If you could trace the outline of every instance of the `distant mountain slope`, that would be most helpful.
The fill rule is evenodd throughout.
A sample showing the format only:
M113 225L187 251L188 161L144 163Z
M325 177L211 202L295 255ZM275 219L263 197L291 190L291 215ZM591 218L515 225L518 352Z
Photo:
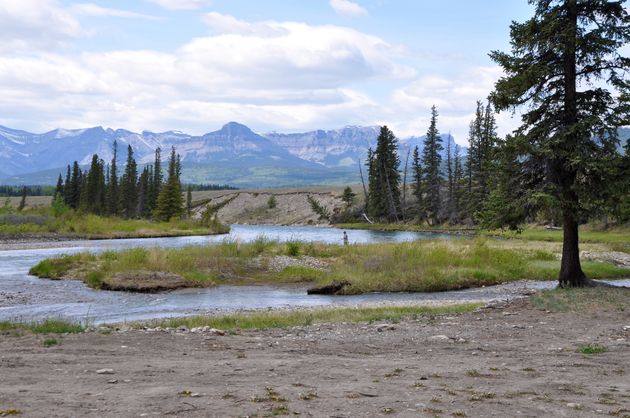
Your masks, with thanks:
M290 153L303 159L319 163L327 167L357 167L359 161L365 162L368 148L375 148L380 129L378 126L367 127L349 126L341 129L325 131L321 130L291 134L269 133L264 135L274 143L287 149ZM417 146L422 152L425 136L420 137L399 138L401 163L403 163L407 152ZM450 140L454 152L455 141L453 137L446 134L441 134L444 144L443 157L446 157L446 141ZM462 155L466 154L467 148L462 147Z

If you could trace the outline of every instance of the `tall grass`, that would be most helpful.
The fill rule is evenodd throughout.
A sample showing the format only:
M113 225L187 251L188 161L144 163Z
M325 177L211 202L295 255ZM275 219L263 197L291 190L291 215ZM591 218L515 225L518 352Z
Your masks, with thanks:
M52 334L75 333L82 333L86 328L84 325L65 321L57 319L48 319L40 322L28 323L17 323L4 321L0 323L0 331L12 331L27 330L37 334Z
M14 215L10 218L5 217L3 222L0 222L0 234L54 233L80 236L90 238L115 238L190 235L199 235L223 233L229 232L229 228L215 220L207 225L202 225L197 221L188 219L174 220L167 222L158 222L142 219L124 219L116 217L108 217L91 214L84 214L73 211L68 211L57 217L47 214L40 214L43 210L31 210L29 214L19 215Z
M289 311L283 312L258 312L235 314L215 317L209 316L182 317L155 322L151 325L174 328L184 326L191 328L206 326L226 330L284 328L294 326L304 326L323 323L356 322L395 321L408 317L415 317L426 314L439 315L469 312L478 308L480 304L469 303L467 304L458 304L435 307L418 306L404 307L346 308ZM147 324L137 323L136 328Z
M286 244L270 242L262 238L252 243L243 244L233 241L225 241L219 245L189 247L177 249L137 248L116 252L106 252L99 255L81 254L45 260L31 269L31 273L41 277L62 277L70 273L97 288L114 274L144 271L173 273L181 276L195 286L209 286L220 283L240 284L265 282L278 283L312 282L321 285L343 280L352 282L344 289L346 293L440 291L490 285L522 279L543 280L556 280L559 269L559 262L554 254L540 249L494 247L484 238L473 240L421 241L398 244L349 245L301 244L295 257L297 265L291 265L278 272L276 257L291 254ZM630 271L607 263L584 261L583 268L590 278L630 277ZM324 268L315 268L299 261L304 255L319 259Z

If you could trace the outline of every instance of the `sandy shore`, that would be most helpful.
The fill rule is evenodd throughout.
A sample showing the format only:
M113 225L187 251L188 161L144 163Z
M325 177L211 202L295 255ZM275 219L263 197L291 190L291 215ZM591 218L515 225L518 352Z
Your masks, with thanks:
M275 414L346 417L383 416L548 416L589 417L601 415L626 416L630 413L630 316L624 311L599 311L595 313L550 313L532 308L525 300L458 316L426 317L393 324L352 324L318 325L281 330L251 331L222 336L210 332L164 331L115 331L110 334L94 332L56 337L60 344L45 348L43 341L51 336L1 336L0 347L0 410L16 409L28 417L92 416L97 417L141 416L215 417L264 416ZM576 350L588 342L607 346L607 353L584 355Z

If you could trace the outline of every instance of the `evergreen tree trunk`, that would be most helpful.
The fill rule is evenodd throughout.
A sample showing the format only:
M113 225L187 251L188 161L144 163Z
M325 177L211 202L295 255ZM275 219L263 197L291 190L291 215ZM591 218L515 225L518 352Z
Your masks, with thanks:
M559 282L559 287L583 287L591 285L582 270L579 255L579 245L578 224L571 210L565 208L563 216L564 223L563 228L563 246Z
M574 173L570 173L565 166L569 162L563 160L554 164L557 170L558 182L564 203L563 214L563 247L561 265L559 276L559 287L584 287L589 282L582 270L579 255L579 245L578 224L573 210L578 207L579 201L572 188L576 181ZM565 36L566 36L563 65L564 81L564 97L563 122L565 133L567 137L563 145L570 146L577 143L579 134L574 128L578 122L577 106L576 61L577 0L567 0L566 5L567 20L569 24Z

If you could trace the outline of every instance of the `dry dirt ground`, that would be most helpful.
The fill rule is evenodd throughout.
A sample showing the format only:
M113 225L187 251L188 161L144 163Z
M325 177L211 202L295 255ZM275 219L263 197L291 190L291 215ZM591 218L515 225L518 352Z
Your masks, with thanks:
M183 332L114 331L110 334L94 332L56 337L61 344L47 348L42 343L47 336L0 336L0 412L15 408L25 417L99 417L138 416L219 417L289 415L324 417L421 416L510 416L584 417L601 416L630 416L630 312L606 311L586 314L550 313L530 307L526 301L517 301L505 306L461 315L422 318L389 324L352 324L316 325L280 330L246 331L231 335ZM606 346L609 352L587 355L576 351L589 342ZM96 372L101 369L113 369L104 375Z

